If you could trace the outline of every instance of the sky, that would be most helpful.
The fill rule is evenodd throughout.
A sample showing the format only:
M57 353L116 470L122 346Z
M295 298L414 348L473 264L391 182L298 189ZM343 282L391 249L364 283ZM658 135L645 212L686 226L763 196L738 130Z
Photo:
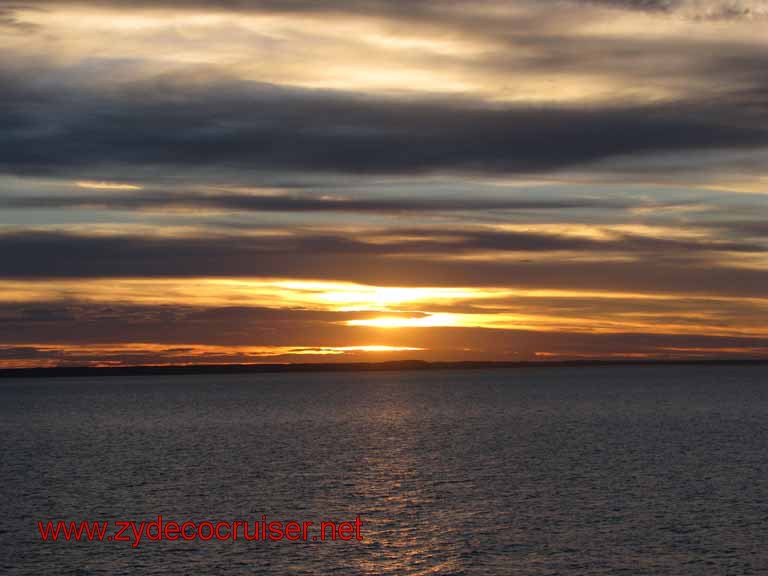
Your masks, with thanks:
M762 0L156 0L0 0L0 367L217 363L501 360L767 358L768 348L768 1Z

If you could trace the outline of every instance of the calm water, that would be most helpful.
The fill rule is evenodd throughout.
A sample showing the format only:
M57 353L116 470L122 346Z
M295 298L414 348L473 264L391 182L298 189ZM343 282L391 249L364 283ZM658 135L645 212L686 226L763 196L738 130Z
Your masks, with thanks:
M334 574L609 575L632 574L729 575L768 574L768 368L746 367L619 367L486 371L153 377L0 381L0 574ZM142 542L137 550L122 542L41 542L36 520L154 520L159 513L167 520L295 519L312 521L363 518L363 542Z

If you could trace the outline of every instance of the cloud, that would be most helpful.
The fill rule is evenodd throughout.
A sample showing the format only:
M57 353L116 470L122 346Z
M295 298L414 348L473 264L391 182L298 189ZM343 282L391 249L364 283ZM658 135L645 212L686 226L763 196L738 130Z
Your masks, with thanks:
M536 199L467 197L461 198L399 198L353 197L301 194L281 194L259 195L215 193L204 194L168 192L149 190L145 193L88 195L76 194L49 196L0 197L0 206L11 208L66 208L70 209L97 208L116 210L143 210L200 209L243 212L339 212L362 213L402 213L505 210L523 211L538 210L562 210L588 208L597 209L622 209L631 205L629 201L591 198Z
M33 32L37 27L33 24L22 21L17 17L15 6L4 7L2 1L0 1L0 31L8 31L15 32L20 34Z
M768 239L768 222L761 220L743 219L745 220L721 221L710 221L699 223L699 226L724 232L733 237L738 238Z
M541 5L548 9L562 7L570 3L562 0L547 0L507 2L496 0L477 0L475 10L468 10L465 2L461 0L236 0L219 0L213 5L208 0L155 0L0 0L0 6L6 4L16 8L70 4L118 8L175 10L188 9L198 10L301 14L334 14L386 16L410 19L428 16L458 17L469 12L486 10L499 16L499 7ZM768 4L763 0L570 0L572 5L602 5L620 9L682 14L688 16L705 18L747 18L765 15L768 10Z
M485 359L523 360L538 359L593 357L601 358L620 357L674 358L727 357L765 357L768 339L697 335L540 333L520 330L453 329L446 331L405 331L394 338L400 351L385 352L386 357L356 349L354 345L332 344L333 340L343 341L358 338L372 338L370 333L348 328L344 337L326 333L326 344L305 346L272 344L260 345L262 337L257 334L255 338L221 344L212 343L199 326L182 322L178 326L187 330L186 339L162 333L152 336L151 342L127 339L106 344L101 333L88 334L98 340L91 341L87 338L65 339L54 332L49 340L24 345L2 344L6 339L5 330L0 326L0 368L49 365L127 365L169 363L202 363L372 361L387 359L421 358L430 360ZM304 340L298 327L295 332L282 332L296 343ZM407 348L420 348L426 338L431 348L420 351ZM144 335L151 335L149 324L144 331ZM197 337L206 344L189 341ZM470 342L475 348L466 348Z
M364 345L339 347L323 346L230 346L224 347L206 344L189 344L173 347L143 342L133 342L125 344L104 343L90 346L76 345L49 344L6 347L0 346L0 369L48 366L119 366L169 364L234 364L283 363L288 360L303 362L328 362L330 357L343 357L343 361L361 361L388 360L383 355L416 353L424 350L419 348L382 345Z
M656 12L673 13L692 18L707 20L727 20L760 18L768 16L768 3L764 0L592 0L598 4L603 4L613 7L636 10Z
M754 354L765 350L766 232L759 195L737 201L715 188L721 181L735 185L727 189L764 192L768 132L765 63L761 1L503 0L221 0L0 1L0 213L0 363L207 361L243 361L275 352L236 347L286 347L286 362L306 353L363 354L361 346L400 346L402 354L432 359L639 355ZM308 287L302 280L366 284L336 291ZM277 277L293 283L288 287L264 286Z
M269 171L284 170L369 174L382 173L408 174L434 171L512 173L545 171L587 164L615 156L724 148L747 149L768 146L768 130L754 122L731 101L715 103L680 102L654 105L601 107L513 106L487 106L443 99L389 99L330 92L289 89L238 81L199 86L178 78L158 79L151 83L139 82L104 93L64 87L55 91L6 73L2 83L8 87L0 96L0 170L16 173L69 172L102 166L155 166Z
M762 296L768 277L768 269L728 266L738 253L764 255L765 249L761 243L693 241L643 237L622 233L607 241L558 235L517 232L503 234L479 231L454 232L455 239L441 240L429 237L430 229L421 229L422 238L398 240L395 232L391 242L367 241L364 235L298 232L288 236L258 237L219 235L188 237L92 236L21 230L0 235L0 278L87 277L170 277L211 276L340 279L378 285L464 285L468 282L483 285L562 288L566 287L611 290ZM503 258L505 251L522 251L528 255L511 259ZM473 260L474 253L491 250L491 257Z

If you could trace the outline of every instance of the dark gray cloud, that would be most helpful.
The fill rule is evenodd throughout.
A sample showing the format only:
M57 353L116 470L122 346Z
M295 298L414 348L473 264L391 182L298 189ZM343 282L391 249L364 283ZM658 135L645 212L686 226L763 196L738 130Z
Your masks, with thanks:
M50 355L44 351L35 347L23 346L13 346L15 347L4 348L0 348L0 361L5 360L22 360L41 359L48 358Z
M669 13L681 13L692 18L707 20L733 20L765 17L768 13L768 4L763 0L585 0L591 3L613 7L634 10Z
M189 194L158 191L143 191L127 194L74 194L50 196L0 197L0 206L11 208L66 208L70 209L97 208L123 210L208 209L243 212L322 212L389 213L506 210L524 211L531 210L555 210L589 208L594 209L623 209L638 204L625 200L585 198L541 199L489 198L468 196L464 198L383 198L367 197L357 198L302 194L286 195L253 195L220 193L206 194Z
M739 238L755 238L768 239L768 222L764 220L748 220L719 221L715 222L705 222L698 224L701 228L712 229L727 233L729 236ZM754 212L760 212L756 208Z
M459 11L467 6L465 0L218 0L214 3L207 0L0 0L0 6L19 7L35 7L68 4L126 8L197 9L278 13L320 13L393 16L412 18L427 16L436 17L449 17L445 12ZM621 9L665 13L681 12L693 17L727 19L747 18L764 15L766 6L762 0L538 0L534 2L523 0L475 0L477 10L501 4L539 5L551 11L569 5L595 5Z
M461 5L461 0L218 0L214 3L208 0L38 0L0 0L0 5L18 8L34 6L68 5L93 6L106 6L132 8L143 8L178 9L187 8L217 10L246 10L276 12L336 12L336 11L365 13L387 11L407 11L436 5L444 7Z
M285 170L355 173L413 173L447 171L511 173L541 171L576 166L620 155L727 148L746 149L768 145L768 129L727 99L716 103L688 102L638 106L579 107L533 106L488 107L463 101L415 99L405 100L356 96L344 93L282 89L272 86L241 82L219 82L200 88L177 78L156 79L102 92L36 82L6 72L1 80L6 88L0 95L0 171L17 173L64 172L104 166L165 166L266 171Z
M20 33L29 33L36 29L35 25L23 21L18 18L14 6L5 6L1 0L0 2L0 30L10 31Z
M764 112L766 104L764 89L768 81L764 72L767 58L764 48L759 44L726 37L717 41L714 51L712 39L705 36L669 36L652 41L642 36L626 35L577 35L566 29L538 29L534 27L520 34L503 29L487 33L507 49L489 52L474 63L490 72L514 74L558 74L567 79L574 72L616 79L626 86L636 86L642 89L655 86L695 94L715 99L732 97L744 88L742 105L756 105Z
M725 242L712 245L705 242L657 239L627 235L608 241L540 234L455 231L455 241L429 239L429 230L422 230L425 239L370 244L363 238L329 234L301 234L291 237L231 237L189 238L80 236L57 233L23 232L0 234L0 278L217 276L310 278L354 281L379 285L488 285L584 289L764 296L764 286L768 285L768 270L728 267L727 258L717 255L720 250L750 254L764 254L763 245L744 242ZM496 259L469 262L438 257L493 251L532 251L525 261ZM550 251L575 252L573 258L566 255L553 260L545 258ZM616 253L630 255L632 261L615 261L607 256ZM595 259L587 261L577 258L578 254L592 254Z

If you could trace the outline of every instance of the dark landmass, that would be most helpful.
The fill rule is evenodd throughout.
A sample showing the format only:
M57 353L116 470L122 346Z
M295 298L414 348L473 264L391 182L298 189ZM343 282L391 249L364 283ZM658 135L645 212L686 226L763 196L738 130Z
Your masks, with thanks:
M111 376L226 374L316 372L354 372L422 370L466 370L518 368L584 367L634 365L768 365L768 359L708 359L706 360L584 360L562 361L485 361L431 362L416 360L397 361L370 363L313 363L291 364L247 364L132 366L110 367L70 366L64 367L0 369L0 377L30 378Z

